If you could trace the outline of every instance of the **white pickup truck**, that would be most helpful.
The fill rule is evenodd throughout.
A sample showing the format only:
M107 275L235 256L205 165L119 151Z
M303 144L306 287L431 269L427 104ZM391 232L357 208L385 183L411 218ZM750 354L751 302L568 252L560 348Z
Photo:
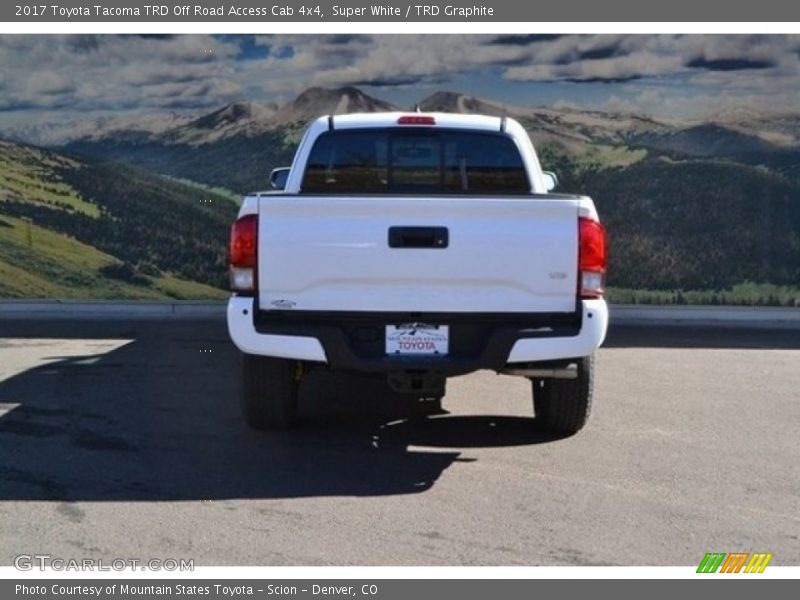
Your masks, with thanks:
M232 229L230 245L230 277L233 294L226 309L229 333L243 354L242 408L247 424L258 429L285 427L293 422L299 384L309 369L318 367L384 375L393 390L423 398L442 398L447 378L483 369L531 379L535 422L546 431L572 435L585 425L592 401L594 352L604 341L609 316L603 295L607 258L606 234L590 197L548 193L556 183L553 174L542 172L532 144L521 124L508 118L440 113L389 113L324 116L310 124L290 168L272 171L273 191L247 195Z

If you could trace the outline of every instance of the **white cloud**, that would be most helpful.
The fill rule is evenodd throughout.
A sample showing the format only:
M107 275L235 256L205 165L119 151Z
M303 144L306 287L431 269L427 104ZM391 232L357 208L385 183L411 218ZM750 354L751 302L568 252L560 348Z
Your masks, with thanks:
M73 92L76 86L74 80L63 74L52 71L39 72L35 77L30 77L26 83L25 90L32 95L52 95L67 94Z
M179 36L162 39L133 36L43 36L0 36L0 62L3 66L4 97L0 103L5 110L43 108L59 104L78 110L92 111L102 108L149 106L155 108L174 105L176 97L184 100L187 106L212 104L237 93L242 87L230 78L232 61L239 50L237 44L202 35Z

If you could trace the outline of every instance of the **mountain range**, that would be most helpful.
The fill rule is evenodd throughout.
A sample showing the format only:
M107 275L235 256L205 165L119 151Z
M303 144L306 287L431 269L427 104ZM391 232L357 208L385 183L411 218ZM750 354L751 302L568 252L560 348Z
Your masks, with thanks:
M417 105L421 110L510 116L520 120L539 144L555 141L574 151L580 151L585 144L630 144L702 155L737 154L751 152L781 151L800 148L800 115L743 110L729 111L701 121L666 119L633 114L592 111L565 106L551 107L522 107L448 91L439 91L420 99ZM153 143L198 146L237 136L252 137L300 126L321 115L398 110L413 110L414 106L400 107L368 95L355 87L327 88L312 87L283 105L245 101L236 102L202 115L164 115L109 117L14 128L2 133L5 137L28 143L53 147L108 142L135 144Z
M141 125L122 128L116 123L107 128L63 138L56 148L89 156L123 161L143 168L226 188L241 194L264 186L267 170L289 163L307 123L320 115L398 110L403 108L372 97L353 87L327 89L314 87L306 90L284 105L237 102L191 119L177 118L145 121ZM418 101L419 110L504 115L518 119L528 131L537 147L595 167L626 165L641 159L646 151L697 157L733 158L748 157L773 163L793 163L800 148L800 115L739 112L722 114L712 120L697 122L659 119L649 116L581 110L571 107L520 107L458 93L439 91Z

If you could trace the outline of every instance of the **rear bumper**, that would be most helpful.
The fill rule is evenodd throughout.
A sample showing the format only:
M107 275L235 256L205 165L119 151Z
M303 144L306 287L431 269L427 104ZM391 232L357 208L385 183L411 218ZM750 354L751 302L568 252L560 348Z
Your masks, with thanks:
M581 300L582 309L581 328L577 335L569 337L530 338L517 340L507 358L507 363L521 363L553 360L588 356L601 346L605 338L608 325L608 308L605 300L601 299Z
M604 300L582 300L576 315L464 315L456 314L435 316L377 315L353 313L345 315L262 312L255 310L253 298L231 297L227 312L229 332L235 345L245 353L325 363L336 369L372 372L392 372L414 370L432 371L451 376L482 369L501 370L510 363L528 363L576 358L590 355L604 340L608 323L608 310ZM406 357L386 356L383 351L382 327L387 323L405 322L410 319L451 325L451 354L446 357Z
M249 354L286 358L306 361L327 362L326 355L319 340L314 337L260 333L255 329L254 318L254 298L232 296L229 301L227 311L227 321L229 333L234 344L243 352Z

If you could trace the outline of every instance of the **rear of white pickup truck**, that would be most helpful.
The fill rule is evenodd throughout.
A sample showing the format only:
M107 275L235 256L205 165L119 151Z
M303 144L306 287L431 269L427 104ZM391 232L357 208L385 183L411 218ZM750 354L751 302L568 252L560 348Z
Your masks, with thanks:
M501 118L442 114L383 113L322 118L312 124L299 148L283 191L247 196L231 233L231 281L234 294L227 309L231 338L244 353L242 405L247 422L256 428L285 427L293 420L298 383L311 367L384 374L394 390L422 397L442 397L446 378L482 369L531 378L536 422L547 430L573 434L585 424L592 401L593 354L605 337L608 310L602 297L607 258L605 234L590 198L549 193L528 135L516 121Z

